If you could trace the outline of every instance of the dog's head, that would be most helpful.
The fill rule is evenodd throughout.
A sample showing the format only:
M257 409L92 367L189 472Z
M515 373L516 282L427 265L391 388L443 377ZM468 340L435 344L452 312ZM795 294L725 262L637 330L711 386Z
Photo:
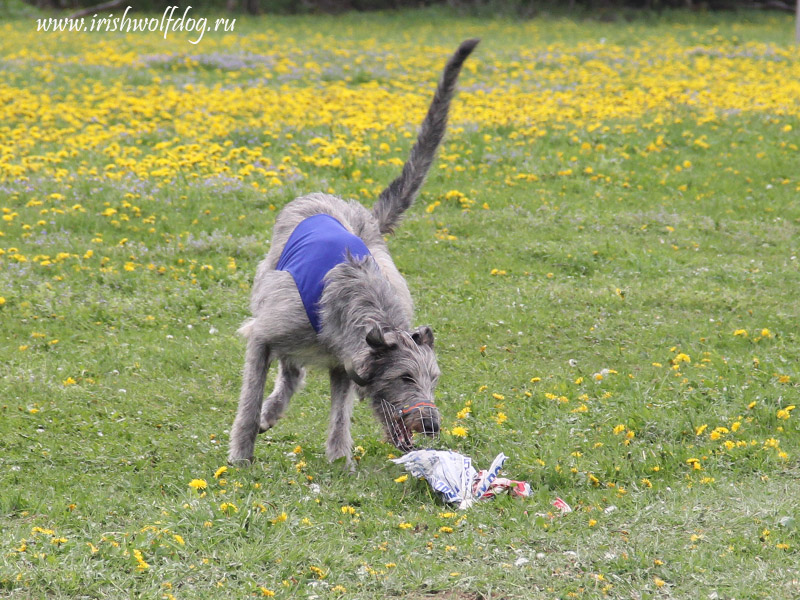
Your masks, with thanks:
M384 329L377 325L369 329L366 335L367 350L353 363L345 364L348 375L361 389L362 395L372 398L372 406L377 418L382 424L388 437L397 448L404 452L413 449L412 433L417 432L432 436L438 435L440 427L439 412L434 401L434 392L440 373L433 348L434 339L431 327L420 327L411 332L395 329Z

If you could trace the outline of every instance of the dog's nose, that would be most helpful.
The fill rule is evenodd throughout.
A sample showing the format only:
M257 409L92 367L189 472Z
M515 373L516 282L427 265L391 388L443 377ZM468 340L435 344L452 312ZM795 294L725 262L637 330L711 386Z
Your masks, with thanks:
M425 434L434 435L438 434L440 430L438 415L435 417L423 417L422 422L423 431Z
M440 432L439 414L438 410L432 407L421 414L421 419L422 433L429 435L436 435Z
M435 405L429 401L421 401L403 410L403 417L404 423L409 430L428 435L435 435L439 433L440 429L440 419L439 412Z

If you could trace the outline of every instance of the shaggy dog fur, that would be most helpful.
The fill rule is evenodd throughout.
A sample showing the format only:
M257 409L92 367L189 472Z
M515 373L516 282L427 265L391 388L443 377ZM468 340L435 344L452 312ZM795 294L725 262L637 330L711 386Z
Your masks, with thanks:
M355 392L361 397L371 397L373 409L388 438L403 452L414 446L409 432L438 433L440 416L434 402L434 390L440 374L433 348L434 338L430 327L412 328L413 306L408 286L391 259L383 236L392 232L414 200L431 165L446 128L448 109L462 65L479 41L467 39L449 59L417 138L400 176L383 191L371 211L355 201L345 201L332 195L317 193L295 199L283 209L276 220L270 251L257 270L250 301L252 315L239 330L248 340L238 409L230 437L229 462L251 462L257 434L273 427L285 411L293 393L301 386L307 364L329 369L332 404L326 452L330 461L343 457L352 469L350 424ZM321 326L319 334L312 327L291 273L275 270L282 252L295 227L305 219L316 214L328 214L365 243L372 256L357 260L350 256L327 273L319 305ZM275 358L280 363L274 389L262 406L267 369Z

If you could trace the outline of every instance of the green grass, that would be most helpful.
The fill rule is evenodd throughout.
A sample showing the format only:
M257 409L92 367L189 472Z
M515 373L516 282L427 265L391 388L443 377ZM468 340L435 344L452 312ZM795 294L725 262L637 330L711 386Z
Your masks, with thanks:
M800 217L796 110L719 113L711 120L688 105L631 119L609 117L595 130L579 116L547 124L540 138L521 126L471 121L463 94L455 101L466 114L454 126L420 198L389 245L416 298L417 323L433 325L442 377L437 396L445 428L467 427L466 439L444 434L439 445L467 454L482 468L499 452L507 454L506 475L531 482L535 495L526 500L502 497L453 516L423 481L394 482L400 475L366 405L357 405L353 429L360 464L354 477L324 459L328 375L313 372L282 422L258 441L254 466L220 473L237 399L244 345L234 332L246 315L251 276L268 247L275 210L300 193L326 189L364 200L394 176L399 167L345 155L346 168L312 167L298 158L313 137L351 133L319 127L273 136L242 118L226 136L238 147L262 146L275 164L288 155L305 175L276 188L196 184L189 168L167 184L158 178L108 181L86 169L104 170L106 146L65 159L66 175L30 169L26 180L0 180L0 208L19 215L0 224L0 454L0 598L244 598L274 591L277 597L493 599L534 598L795 598L800 596L798 414L778 412L798 403ZM465 84L536 86L507 65L526 50L583 41L597 51L605 44L658 46L664 35L687 47L731 48L767 40L788 51L790 19L701 15L623 24L537 20L534 41L512 22L451 19L436 11L362 17L269 18L237 21L237 32L250 50L306 60L300 40L309 40L311 58L330 61L326 76L360 90L376 81L398 95L402 87L387 76L381 53L485 35ZM41 94L54 76L56 97L65 98L78 68L107 90L119 78L130 92L160 76L165 86L196 82L233 86L229 70L165 63L143 67L54 64L35 56L2 67L12 85ZM121 51L153 55L160 50L158 37L124 38ZM7 138L8 152L34 157L65 148L58 136L21 151ZM386 139L394 156L405 157L411 140L378 130L373 148ZM352 57L324 58L332 23ZM144 152L173 135L156 129L131 144ZM427 92L438 58L410 77ZM348 75L346 61L376 44L379 50ZM267 82L266 86L316 86L317 80L300 69L297 82ZM212 54L202 45L165 47L165 53ZM47 42L44 54L71 56L80 51ZM243 67L241 78L253 85L265 68ZM559 517L550 503L560 496L575 510ZM767 53L756 60L756 69L785 64ZM456 189L474 202L468 211L447 192ZM546 59L542 71L574 68ZM60 115L50 125L63 133L70 125ZM196 478L208 482L205 491L188 486ZM88 131L93 111L77 116ZM666 141L657 151L647 148L660 135ZM456 416L469 403L469 418Z

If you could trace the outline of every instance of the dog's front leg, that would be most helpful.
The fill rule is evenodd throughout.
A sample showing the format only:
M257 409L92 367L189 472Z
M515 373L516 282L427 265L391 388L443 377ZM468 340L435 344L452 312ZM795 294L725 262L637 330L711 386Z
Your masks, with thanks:
M352 459L352 449L353 441L351 435L350 428L354 402L354 395L351 381L342 366L330 370L331 396L331 411L326 452L326 456L330 462L342 457L346 458L346 467L353 473L356 469Z
M248 339L243 374L243 379L237 412L231 431L228 460L232 464L249 463L253 460L255 440L259 432L261 405L263 401L266 377L271 360L269 345L253 336Z

